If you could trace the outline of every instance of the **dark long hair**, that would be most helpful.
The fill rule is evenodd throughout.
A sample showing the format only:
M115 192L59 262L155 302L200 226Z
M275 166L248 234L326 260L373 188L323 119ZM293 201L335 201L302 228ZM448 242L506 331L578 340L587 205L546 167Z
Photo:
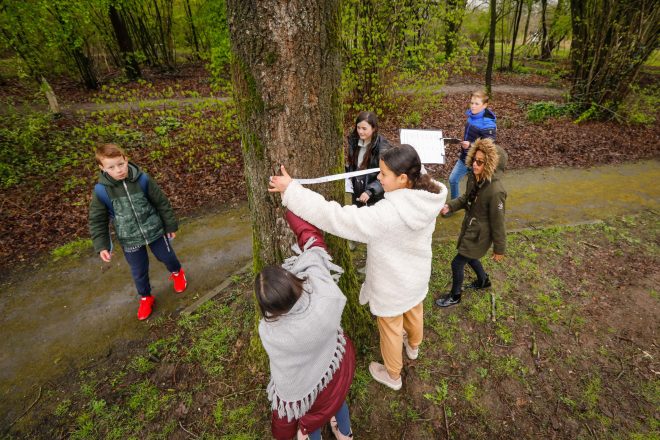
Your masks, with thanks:
M378 120L377 115L373 112L367 111L363 111L358 114L355 123L354 128L350 136L350 138L356 142L356 147L349 159L350 168L357 169L366 168L369 163L371 156L371 146L377 141L378 135ZM371 142L366 146L366 151L363 160L361 164L357 164L359 152L359 147L357 147L357 143L359 140L359 136L357 130L357 125L365 120L374 130L371 138Z
M275 320L280 316L286 314L294 305L300 297L303 291L303 285L305 280L297 277L293 274L279 266L270 265L265 267L255 278L255 293L261 314L266 320L271 321Z
M411 145L403 144L388 149L381 157L386 166L397 175L405 174L411 182L413 189L425 190L436 194L440 193L440 187L434 183L429 174L421 174L421 160L416 150Z

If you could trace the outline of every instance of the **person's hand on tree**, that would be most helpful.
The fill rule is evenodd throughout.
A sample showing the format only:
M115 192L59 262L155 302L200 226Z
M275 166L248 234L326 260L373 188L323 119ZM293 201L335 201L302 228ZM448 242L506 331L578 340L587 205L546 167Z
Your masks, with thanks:
M277 192L281 193L285 192L288 186L291 182L293 180L287 172L283 164L280 168L282 176L271 176L270 178L268 192Z
M450 208L448 204L445 204L441 210L440 213L441 215L445 215L450 212Z
M504 259L504 255L503 254L499 254L493 253L492 258L495 262L500 262Z
M102 250L99 254L100 258L105 262L110 262L112 257L112 253L110 251L106 250Z
M366 204L368 201L370 197L368 193L367 192L363 192L358 199L361 202Z

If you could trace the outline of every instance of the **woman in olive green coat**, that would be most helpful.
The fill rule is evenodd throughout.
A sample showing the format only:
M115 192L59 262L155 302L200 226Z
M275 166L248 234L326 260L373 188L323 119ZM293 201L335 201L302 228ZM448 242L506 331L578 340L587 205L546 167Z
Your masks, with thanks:
M458 253L452 262L452 285L451 292L435 301L437 306L446 307L460 303L463 286L465 264L469 264L477 276L477 280L465 287L473 289L484 289L490 287L491 283L479 260L486 254L489 248L493 245L493 261L500 262L504 256L506 243L505 218L505 203L507 194L500 179L508 159L506 152L489 139L478 139L471 147L467 155L466 164L473 169L468 175L466 192L460 197L449 201L441 211L441 215L462 209L466 211L457 245Z

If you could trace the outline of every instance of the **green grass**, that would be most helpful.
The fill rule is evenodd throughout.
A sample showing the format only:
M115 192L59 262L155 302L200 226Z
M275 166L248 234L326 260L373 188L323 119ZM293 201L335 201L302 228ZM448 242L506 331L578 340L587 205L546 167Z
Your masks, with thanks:
M638 374L645 362L636 345L613 340L622 332L617 322L604 321L598 328L587 309L603 295L586 273L583 286L564 277L561 268L584 272L603 259L593 254L607 248L612 258L658 258L654 238L660 228L653 212L586 226L553 228L509 234L506 259L500 264L483 260L494 284L490 291L466 294L461 305L442 312L430 304L425 308L425 337L418 361L404 361L405 387L397 394L375 383L367 371L368 362L380 357L378 345L363 348L366 354L357 357L358 365L348 399L354 430L362 438L400 437L433 438L446 435L444 419L453 433L459 420L464 438L483 438L483 426L491 426L495 436L512 437L516 432L500 423L510 414L533 435L541 436L547 432L537 421L553 415L567 422L559 438L590 438L589 429L600 438L653 438L659 427L656 417L660 380ZM92 369L81 372L79 390L58 399L54 398L48 412L72 438L166 438L182 432L180 425L201 439L261 439L269 436L269 406L264 390L269 378L266 364L251 359L249 346L255 325L250 275L234 277L235 285L222 300L208 302L194 314L167 319L152 328L153 337L117 367L105 372ZM454 247L445 243L434 244L432 292L447 288ZM491 293L495 295L496 321L491 318ZM590 345L581 344L586 331L592 339ZM650 300L657 301L657 292L649 291Z
M56 260L67 257L80 255L85 252L88 252L93 249L91 239L79 239L56 248L51 252L52 257Z

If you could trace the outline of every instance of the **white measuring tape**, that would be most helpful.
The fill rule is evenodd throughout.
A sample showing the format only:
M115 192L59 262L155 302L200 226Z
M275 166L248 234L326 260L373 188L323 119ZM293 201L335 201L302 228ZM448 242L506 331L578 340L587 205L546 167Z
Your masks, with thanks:
M325 176L317 178L305 179L292 179L302 184L315 184L322 183L354 177L369 174L381 172L379 168L372 168L370 169L338 174Z

